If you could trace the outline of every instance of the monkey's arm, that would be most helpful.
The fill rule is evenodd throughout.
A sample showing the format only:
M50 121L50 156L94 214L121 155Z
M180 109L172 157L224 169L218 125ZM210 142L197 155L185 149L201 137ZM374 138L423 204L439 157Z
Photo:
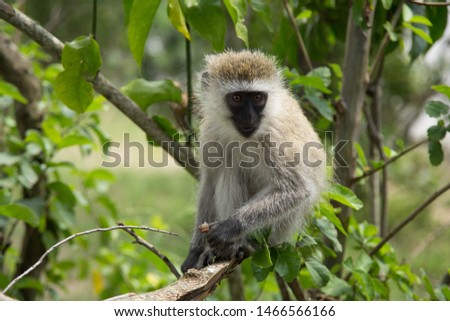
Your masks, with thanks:
M186 272L189 268L196 268L198 269L209 264L212 259L210 252L208 249L205 233L201 233L198 227L205 222L211 222L215 220L216 216L214 197L214 186L210 175L205 171L202 176L200 186L200 194L198 204L198 212L193 235L188 256L181 267L182 272Z
M237 247L240 247L246 236L251 233L264 227L271 226L278 221L289 218L287 216L295 214L291 211L302 202L308 202L310 193L301 177L291 169L289 173L279 173L286 174L275 178L272 185L265 188L255 195L241 207L230 218L216 223L211 226L208 235L208 242L211 247L215 249L217 253L230 253L230 244L237 243ZM282 171L288 171L285 167Z

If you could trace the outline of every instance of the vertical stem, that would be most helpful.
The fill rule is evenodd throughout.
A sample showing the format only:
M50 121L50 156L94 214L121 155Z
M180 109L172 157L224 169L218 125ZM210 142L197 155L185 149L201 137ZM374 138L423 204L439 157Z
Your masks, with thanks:
M363 12L365 27L362 26L355 21L353 17L353 7L349 11L345 53L343 67L344 75L341 92L342 102L344 110L338 117L336 125L336 130L338 141L346 141L348 142L342 150L342 155L349 166L337 168L337 175L341 183L346 186L351 188L356 166L356 152L354 148L354 144L357 140L359 131L361 114L368 83L368 67L371 39L372 26L376 2L365 1ZM339 239L344 249L333 262L327 262L328 265L341 264L345 253L346 236L340 233ZM351 212L349 208L343 206L340 218L345 229L347 227Z
M185 39L186 59L186 67L187 89L187 111L186 115L187 119L187 122L189 126L188 133L188 146L192 145L192 104L193 93L192 82L192 65L191 48L191 44L189 39ZM186 28L190 31L189 23Z
M92 21L92 29L91 33L94 39L96 39L97 23L97 0L93 0L93 4Z

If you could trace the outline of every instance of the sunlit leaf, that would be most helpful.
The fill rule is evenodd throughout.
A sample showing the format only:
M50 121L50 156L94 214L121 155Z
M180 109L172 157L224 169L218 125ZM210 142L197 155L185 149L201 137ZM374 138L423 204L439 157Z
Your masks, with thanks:
M433 41L429 34L428 34L423 30L417 27L415 27L411 24L407 22L404 22L403 25L404 27L409 29L413 31L414 34L421 38L429 44L432 44L433 42Z
M157 10L160 4L160 0L134 0L131 7L130 11L128 27L128 41L131 52L135 60L139 67L141 66L146 41L149 33Z
M440 85L436 85L431 87L431 89L432 89L445 95L450 99L450 86L449 86L442 84Z
M336 183L331 186L330 191L326 193L327 197L356 210L362 209L363 205L363 204L361 200L353 193L353 191L346 187Z
M179 0L168 0L167 10L169 18L171 22L178 32L179 31L186 39L191 40L191 37L188 29L186 23L180 4Z
M3 95L8 96L21 103L24 104L28 103L28 101L20 92L17 88L17 87L10 83L0 80L0 96Z
M247 28L244 23L245 19L246 11L246 0L224 0L225 5L232 19L234 24L237 37L241 39L245 44L247 48L249 47L248 38L248 33Z

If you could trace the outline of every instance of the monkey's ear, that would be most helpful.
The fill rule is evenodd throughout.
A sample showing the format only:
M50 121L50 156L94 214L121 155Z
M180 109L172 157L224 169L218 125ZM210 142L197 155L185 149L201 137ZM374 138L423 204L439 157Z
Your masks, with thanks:
M208 72L203 72L201 76L201 84L202 88L207 88L209 83L210 77Z

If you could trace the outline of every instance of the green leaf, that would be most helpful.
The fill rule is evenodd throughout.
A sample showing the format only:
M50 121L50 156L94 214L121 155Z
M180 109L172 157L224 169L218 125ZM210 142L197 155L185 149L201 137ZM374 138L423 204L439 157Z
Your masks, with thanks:
M329 281L326 285L326 286L321 289L324 293L333 297L338 297L344 295L351 295L353 291L352 287L344 280L337 277L333 275L331 275L331 277Z
M363 167L364 167L368 166L367 159L365 155L364 151L359 143L355 143L355 148L358 155L358 159Z
M81 69L81 74L85 77L90 80L94 79L102 65L102 60L99 46L92 36L81 36L70 42L66 43L63 49L61 61L64 69L68 70L72 69L79 70Z
M422 272L423 273L422 278L423 283L424 281L425 288L429 295L431 300L437 301L438 299L435 292L433 287L428 277Z
M337 78L342 79L343 75L342 69L341 69L340 65L332 63L329 64L330 68L334 71L333 72Z
M60 140L60 141L57 146L59 150L60 150L67 147L74 146L89 145L93 145L94 143L92 140L83 135L76 133L72 133Z
M68 69L60 73L57 77L54 84L54 88L57 95L65 105L76 112L81 113L85 111L89 106L93 100L94 96L93 88L91 83L87 82L81 75L79 70L73 69Z
M0 215L20 220L25 222L31 226L36 227L39 225L39 220L37 215L28 207L23 205L17 204L7 204L9 205L4 205L0 206Z
M310 274L314 282L318 287L322 287L326 285L329 281L331 276L330 272L325 265L312 258L309 258L305 263L306 267Z
M191 37L188 29L186 23L180 4L179 0L168 0L167 11L168 16L172 24L186 39L191 40Z
M247 28L244 23L245 22L246 8L246 0L224 0L225 5L234 23L237 37L244 41L247 48L249 47L248 38L248 33Z
M223 51L225 44L226 20L225 16L223 13L220 0L186 0L185 3L186 6L185 15L189 23L200 35L211 43L215 51Z
M431 89L432 89L443 94L447 96L448 99L450 99L450 86L449 86L442 84L440 85L436 85L431 87Z
M169 80L153 81L148 81L144 79L135 79L122 88L123 92L133 100L137 104L144 110L153 104L158 102L167 101L181 102L182 96L182 92L180 88L175 85L173 81Z
M306 95L306 99L308 99L316 108L322 116L326 119L330 121L333 121L333 117L335 113L334 110L328 101L319 97L311 95Z
M312 10L307 9L303 9L296 17L296 20L307 20L311 18L313 13Z
M17 87L10 83L0 80L0 95L3 95L8 96L19 102L23 104L27 104L28 100L23 96L17 88Z
M156 115L151 118L158 124L158 125L162 130L172 138L176 140L178 140L179 139L179 135L177 130L173 125L167 118L157 115Z
M446 28L448 19L448 12L447 7L441 6L425 6L425 13L428 19L433 22L433 26L429 27L429 31L430 35L435 42L442 37Z
M440 142L438 141L430 141L428 147L429 158L430 162L433 166L437 166L441 164L444 158L443 150Z
M342 252L342 246L338 239L338 234L336 229L334 225L328 220L324 218L318 218L315 220L315 224L326 237L332 242L333 248L335 252Z
M389 21L388 21L383 25L385 29L388 33L390 40L394 42L398 41L399 36L398 35L394 30L394 29Z
M367 300L373 300L375 297L374 284L373 284L371 276L367 273L363 271L357 270L358 271L354 271L353 275L357 282L362 288L362 293L366 299Z
M300 258L298 253L293 245L289 243L285 243L278 251L278 256L274 265L274 269L286 282L290 282L294 280L297 276L300 270L301 264Z
M439 118L441 116L446 115L449 111L449 106L439 101L430 101L428 102L427 102L424 108L425 108L425 112L431 117L435 118Z
M73 208L76 204L76 198L70 187L63 183L59 181L57 181L48 185L49 190L52 191L62 204L69 208Z
M362 209L363 205L362 201L354 194L352 190L337 183L336 183L331 186L330 190L326 194L327 197L338 202L351 208L357 210Z
M11 166L18 163L22 158L20 155L13 155L8 153L2 152L0 152L0 165L5 166Z
M432 38L423 30L419 28L415 27L411 24L407 22L403 22L403 27L410 29L415 34L419 37L421 38L425 41L430 44L434 43L433 42Z
M263 244L263 246L256 251L252 256L252 264L254 264L260 267L265 268L271 267L273 264L270 256L270 252L267 244Z
M135 60L139 67L141 66L146 41L149 33L157 10L160 4L160 0L134 0L131 6L128 27L128 40L130 49Z
M264 23L270 32L274 32L274 26L272 10L268 2L263 0L251 0L250 4L252 8L258 15Z
M251 265L252 273L253 275L258 282L261 282L265 280L269 274L273 269L273 267L265 268L263 268L255 264L254 265L253 259Z
M310 87L316 89L317 89L326 94L330 94L331 92L325 85L322 79L322 78L315 76L297 76L291 83L291 85L301 85L306 87Z
M445 127L437 125L433 126L431 126L427 131L428 138L433 141L438 141L444 138L446 134L447 131Z
M390 9L392 4L392 0L382 0L382 4L384 9L387 10L389 10Z
M408 22L413 23L422 24L428 26L432 26L432 24L430 20L427 17L423 16L416 15L412 17Z
M341 221L339 219L336 215L335 211L332 205L328 202L321 202L319 206L319 214L327 218L330 222L334 224L335 227L339 229L339 230L342 234L347 235L347 233L344 228Z
M20 164L20 174L19 179L23 186L29 189L33 187L36 183L38 181L39 177L28 161L22 161Z
M402 8L402 12L403 20L405 21L409 21L413 16L414 15L412 10L405 4L403 4Z

